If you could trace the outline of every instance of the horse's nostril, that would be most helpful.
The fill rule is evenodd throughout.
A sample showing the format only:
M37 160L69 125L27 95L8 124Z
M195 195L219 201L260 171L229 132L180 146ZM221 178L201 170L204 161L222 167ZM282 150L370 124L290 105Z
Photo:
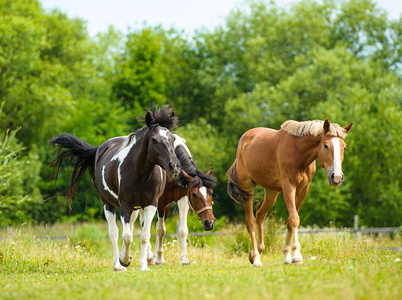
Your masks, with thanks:
M334 173L331 174L331 179L334 180Z

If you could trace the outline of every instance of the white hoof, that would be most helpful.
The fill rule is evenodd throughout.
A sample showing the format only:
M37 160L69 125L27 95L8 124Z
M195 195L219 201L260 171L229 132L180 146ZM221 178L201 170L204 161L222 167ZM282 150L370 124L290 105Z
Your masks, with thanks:
M118 272L125 272L128 270L124 267L123 266L119 267L115 267L113 270L113 271Z
M294 254L291 261L293 265L294 264L299 264L303 263L303 258L300 252L300 249L296 249L294 252Z
M290 252L288 253L284 253L285 257L284 264L291 264L292 262L292 258Z

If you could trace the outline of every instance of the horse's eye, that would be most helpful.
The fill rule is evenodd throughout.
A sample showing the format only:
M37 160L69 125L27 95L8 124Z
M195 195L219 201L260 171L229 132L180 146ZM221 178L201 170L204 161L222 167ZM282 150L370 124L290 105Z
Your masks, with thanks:
M329 146L328 145L324 143L323 145L324 149L329 149Z
M158 142L156 138L151 138L151 140L153 144L157 144L157 142Z
M195 198L197 198L198 197L196 193L192 193L192 197Z

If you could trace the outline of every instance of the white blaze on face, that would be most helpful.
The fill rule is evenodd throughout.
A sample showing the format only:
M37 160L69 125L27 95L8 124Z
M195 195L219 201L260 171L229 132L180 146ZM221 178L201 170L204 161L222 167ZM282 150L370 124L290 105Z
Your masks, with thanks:
M199 190L202 195L205 199L209 199L207 197L207 188L203 186L199 189Z
M166 143L168 143L168 130L165 128L160 128L159 131L159 135L165 139Z
M331 140L333 145L334 151L334 159L333 170L335 181L338 182L341 180L342 176L342 170L341 155L340 142L339 138L332 138ZM338 178L340 178L339 180L335 180Z

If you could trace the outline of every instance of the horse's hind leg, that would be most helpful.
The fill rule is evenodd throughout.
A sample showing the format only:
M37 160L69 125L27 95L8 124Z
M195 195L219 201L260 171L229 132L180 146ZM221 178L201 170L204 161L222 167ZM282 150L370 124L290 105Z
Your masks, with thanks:
M246 222L246 226L250 236L252 245L252 250L249 254L249 258L250 262L251 263L255 266L262 266L262 264L260 258L260 254L257 248L257 244L255 234L255 219L253 211L253 202L252 197L245 202L244 201L243 205L245 212Z
M160 209L163 211L158 211L158 221L156 225L156 238L154 256L153 254L154 260L156 265L164 265L165 263L163 256L163 240L166 233L166 230L165 219L169 209L168 210L169 206L167 206L167 212L166 209Z
M121 265L120 262L119 258L118 237L118 232L119 230L116 223L116 211L114 207L110 205L105 204L104 209L105 216L108 222L109 226L109 236L113 246L114 254L114 271L126 271L126 268Z
M179 232L181 237L182 245L182 250L180 258L181 258L181 265L190 265L190 261L188 260L187 247L188 228L187 225L187 216L189 208L188 201L188 197L184 196L177 202L179 209L179 215L180 223Z
M274 205L279 194L278 192L270 191L272 190L265 189L265 193L263 201L258 204L256 212L257 234L258 232L258 245L257 243L258 250L260 254L265 250L264 239L264 221L266 217L268 212L273 206Z

